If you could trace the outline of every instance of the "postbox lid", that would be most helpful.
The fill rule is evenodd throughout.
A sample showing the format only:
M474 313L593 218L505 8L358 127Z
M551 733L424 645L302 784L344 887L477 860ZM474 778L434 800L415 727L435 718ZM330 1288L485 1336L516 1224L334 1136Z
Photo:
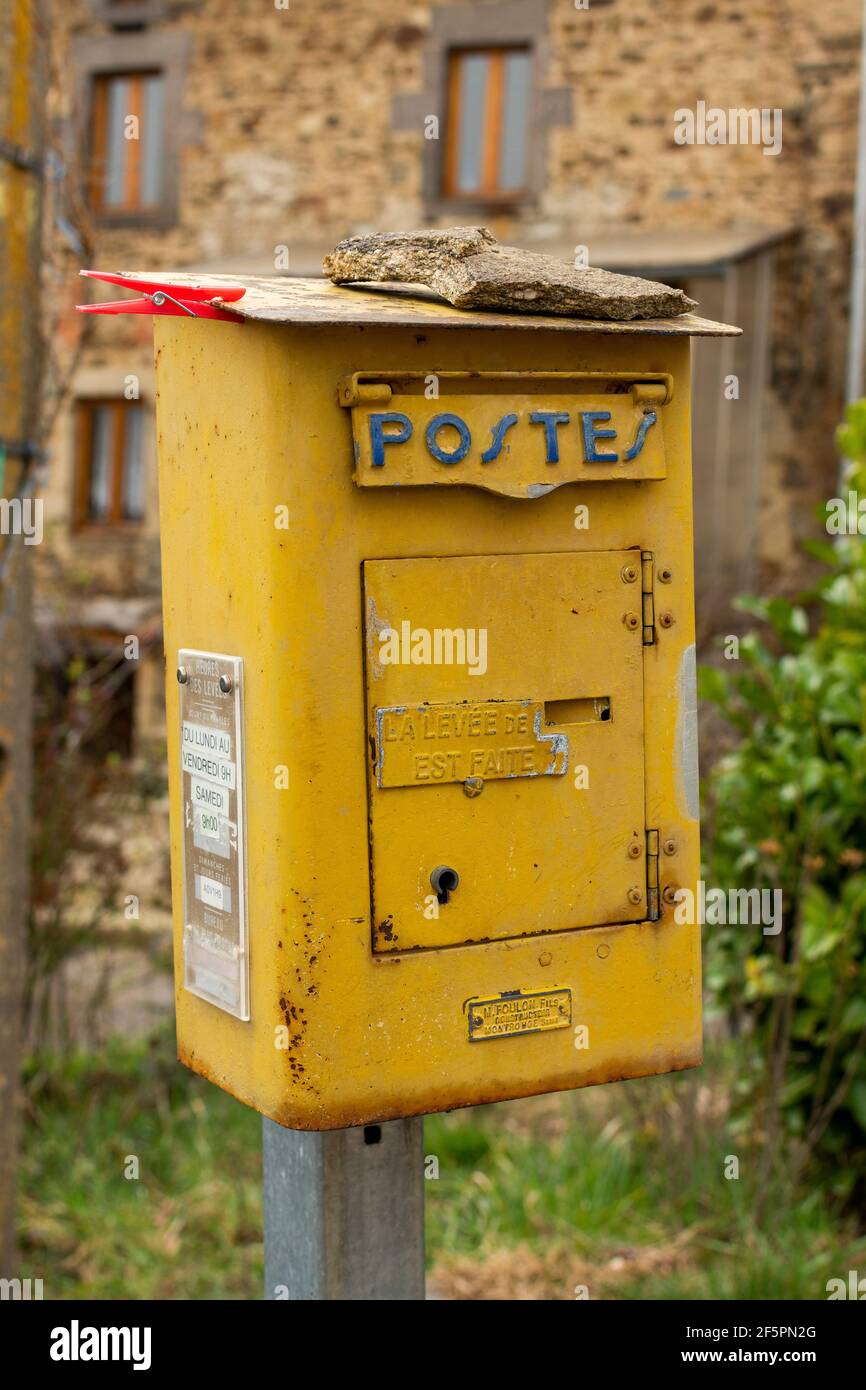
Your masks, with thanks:
M208 287L243 288L244 294L226 306L243 318L266 322L316 326L371 325L417 328L441 328L514 329L528 332L542 330L570 333L667 335L712 337L740 335L742 329L687 313L669 318L620 321L454 308L424 288L403 285L343 288L323 278L234 276L177 272L157 273L160 286L198 287L206 280ZM153 279L153 272L124 272L124 279ZM210 303L220 305L218 294Z

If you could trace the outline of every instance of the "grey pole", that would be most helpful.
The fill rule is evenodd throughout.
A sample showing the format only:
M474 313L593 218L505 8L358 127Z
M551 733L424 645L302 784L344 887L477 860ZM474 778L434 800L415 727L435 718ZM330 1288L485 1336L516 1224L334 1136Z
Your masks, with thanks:
M402 1301L424 1300L424 1214L423 1119L413 1118L364 1127L317 1133L291 1131L263 1119L265 1266L265 1300Z

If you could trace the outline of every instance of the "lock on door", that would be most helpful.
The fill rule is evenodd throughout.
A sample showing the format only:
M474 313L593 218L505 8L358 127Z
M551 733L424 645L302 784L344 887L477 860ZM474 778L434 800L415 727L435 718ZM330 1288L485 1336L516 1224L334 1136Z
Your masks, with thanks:
M438 903L444 905L448 903L452 894L459 885L459 873L449 866L437 866L430 875L431 886L436 894Z

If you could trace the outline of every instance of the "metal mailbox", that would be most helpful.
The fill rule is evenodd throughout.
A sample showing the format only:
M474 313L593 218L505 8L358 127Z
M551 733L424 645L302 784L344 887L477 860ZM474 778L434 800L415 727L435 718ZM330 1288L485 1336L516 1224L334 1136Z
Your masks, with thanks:
M327 1129L691 1067L701 1059L699 927L675 922L672 893L697 880L699 859L690 472L690 337L736 331L692 317L618 324L455 310L422 297L288 280L243 282L242 296L211 290L214 322L168 314L155 318L179 1054L185 1063L284 1126Z

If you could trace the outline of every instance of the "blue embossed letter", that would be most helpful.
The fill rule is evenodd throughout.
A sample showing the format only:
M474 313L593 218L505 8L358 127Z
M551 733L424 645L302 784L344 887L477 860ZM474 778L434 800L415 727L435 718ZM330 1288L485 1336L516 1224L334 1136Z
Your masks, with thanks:
M545 430L546 448L546 463L551 464L559 463L559 456L557 426L561 424L567 424L570 418L568 412L535 411L530 414L530 422L534 424L542 424Z
M656 411L650 410L644 413L640 421L633 444L624 455L624 461L631 461L641 452L649 430L657 421Z
M617 431L610 429L597 429L596 422L610 422L611 416L610 411L588 411L581 414L585 461L590 463L597 462L618 462L618 456L614 453L600 453L596 451L596 441L603 439L614 439Z
M492 433L491 443L487 450L481 455L481 463L485 464L495 461L502 450L505 437L509 429L518 421L517 413L508 413L500 418L493 428Z
M449 413L442 413L433 417L428 424L425 437L428 449L432 456L442 463L451 464L459 462L467 455L471 442L471 435L468 427L459 416ZM446 453L437 442L436 436L444 426L454 426L461 439L453 452Z
M413 431L412 421L404 414L395 412L386 412L382 413L370 413L369 420L372 466L383 466L385 461L384 448L386 444L399 444L409 440ZM383 428L384 424L398 424L402 427L397 432L385 434Z

